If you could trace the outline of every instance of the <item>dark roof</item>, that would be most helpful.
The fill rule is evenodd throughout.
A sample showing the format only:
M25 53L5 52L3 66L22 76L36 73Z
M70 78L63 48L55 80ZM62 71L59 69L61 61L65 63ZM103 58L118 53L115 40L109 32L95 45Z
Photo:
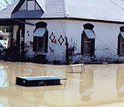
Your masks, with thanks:
M0 19L0 25L10 26L13 25L19 25L26 24L34 26L34 24L27 22L21 21L23 20L9 18L7 19Z
M18 11L14 13L11 14L11 18L40 18L43 14L44 13L40 10L32 10L34 11L31 10L29 11Z
M17 10L21 7L25 0L20 0L16 6L13 10L12 13L17 12L15 11L19 11Z

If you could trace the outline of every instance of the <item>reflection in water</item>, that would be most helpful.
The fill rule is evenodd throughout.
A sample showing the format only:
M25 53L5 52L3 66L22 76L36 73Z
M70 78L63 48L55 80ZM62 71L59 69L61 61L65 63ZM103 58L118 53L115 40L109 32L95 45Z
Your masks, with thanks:
M121 102L123 105L124 101L124 70L123 64L114 65L84 65L85 69L85 72L80 74L81 73L76 73L81 71L82 67L78 65L79 66L74 66L73 71L74 73L69 73L70 71L70 67L66 65L46 65L30 63L8 62L0 62L0 107L53 107L86 107L84 106L91 107L89 106L95 107L99 107L104 106L108 107L112 105L112 106L116 103L117 107ZM52 76L54 75L68 78L66 82L62 81L62 85L52 86L30 87L26 87L15 85L15 81L17 76Z
M91 100L91 96L93 91L93 87L94 77L94 68L95 70L94 66L91 67L87 66L85 70L87 71L82 75L80 75L80 80L82 80L82 82L80 82L80 87L81 101L86 102Z
M0 104L0 107L2 107L4 106Z
M4 70L4 66L0 66L0 87L7 87L8 86L7 77L6 71Z
M117 73L117 79L116 77L117 81L116 83L117 95L119 97L124 97L124 68L118 68Z
M117 93L116 92L116 67L112 65L107 66L105 65L101 66L96 66L94 72L94 84L93 88L94 88L92 95L92 101L94 102L107 101L111 100L115 98Z

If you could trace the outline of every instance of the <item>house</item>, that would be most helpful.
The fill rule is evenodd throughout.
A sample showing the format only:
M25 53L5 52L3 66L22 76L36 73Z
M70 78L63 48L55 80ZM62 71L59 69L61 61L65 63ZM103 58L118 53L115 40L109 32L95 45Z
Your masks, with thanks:
M21 0L16 2L8 7L0 11L0 26L5 25L11 27L11 42L16 41L16 48L18 53L24 54L26 58L35 58L36 56L41 62L45 58L49 62L55 62L64 63L70 61L73 63L80 62L84 62L89 63L94 62L124 62L124 2L121 0L63 0ZM43 56L41 57L37 57L38 56Z

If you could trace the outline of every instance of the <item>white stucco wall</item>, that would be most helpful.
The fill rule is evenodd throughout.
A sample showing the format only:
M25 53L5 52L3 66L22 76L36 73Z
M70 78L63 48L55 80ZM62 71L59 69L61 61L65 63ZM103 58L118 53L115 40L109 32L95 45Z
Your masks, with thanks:
M87 23L93 24L94 25L94 29L93 29L95 33L96 37L95 42L95 55L97 60L102 61L107 61L111 62L122 59L122 57L118 57L117 53L118 43L118 36L120 31L120 27L123 26L124 26L123 24L119 24L105 23L99 22L83 21L67 21L67 33L70 44L72 40L72 43L76 42L77 51L76 49L75 53L81 53L81 36L83 29L84 31L83 25Z
M79 21L75 21L74 20L70 21L67 21L67 34L69 45L70 46L72 46L74 44L76 47L77 48L75 53L81 53L81 36L83 29L83 22Z
M102 60L106 60L104 61L110 60L114 61L115 60L119 57L117 55L118 41L118 37L120 30L119 28L124 25L116 24L100 23L94 23L95 26L94 29L96 36L97 37L95 43L95 54L97 58L97 59Z
M66 28L66 21L58 20L28 20L25 22L29 22L35 24L42 21L43 22L47 23L48 35L48 53L46 53L46 59L50 62L54 61L55 60L63 62L65 62L65 50L66 52L65 45L65 38L66 34L65 36ZM35 30L35 26L26 25L25 28L25 43L27 43L31 41L33 42L33 31ZM52 33L52 31L54 35L56 40L56 43L52 43L50 39L51 38L49 38ZM61 46L59 42L58 41L58 40L60 36L61 34L64 40L64 42L63 42Z
M49 33L48 34L48 53L46 54L46 58L51 62L55 60L59 60L63 62L65 61L65 54L66 49L65 44L65 38L63 37L67 36L69 44L69 46L70 46L74 45L76 48L75 54L80 54L81 52L81 36L83 29L84 31L83 25L87 23L93 24L94 26L94 31L96 36L95 43L95 55L97 60L100 61L107 61L111 62L122 59L124 57L118 57L117 53L118 41L118 36L120 31L120 27L124 25L122 24L117 24L109 23L97 22L87 21L69 20L26 20L26 22L29 22L35 24L40 21L45 22L48 24L47 27ZM29 42L27 41L32 41L33 43L33 37L32 35L35 28L35 26L26 25L25 28L25 43ZM52 31L55 36L56 42L57 40L56 44L51 42L51 41L49 38L52 33ZM58 40L61 34L64 39L64 42L61 47L58 41Z

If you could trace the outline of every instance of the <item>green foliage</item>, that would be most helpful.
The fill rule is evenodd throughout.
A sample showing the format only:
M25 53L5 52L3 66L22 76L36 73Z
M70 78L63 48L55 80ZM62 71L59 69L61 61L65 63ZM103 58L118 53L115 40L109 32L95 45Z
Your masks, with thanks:
M0 31L6 32L10 32L10 27L8 26L0 26Z

